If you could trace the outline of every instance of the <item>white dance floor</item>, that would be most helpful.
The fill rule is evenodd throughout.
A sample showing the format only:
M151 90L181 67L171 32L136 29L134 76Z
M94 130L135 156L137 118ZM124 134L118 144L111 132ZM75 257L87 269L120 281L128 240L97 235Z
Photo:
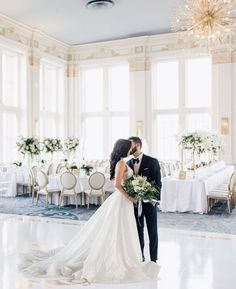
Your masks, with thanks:
M236 235L232 235L187 231L181 231L169 229L159 229L159 262L162 268L158 280L154 280L147 283L125 284L91 284L88 288L111 289L201 289L230 289L235 288L236 280L236 274L233 273L236 266ZM9 215L0 215L0 289L21 289L58 288L62 289L85 288L80 284L74 284L69 281L49 280L34 280L28 279L17 270L17 265L19 262L19 253L27 252L30 248L46 250L65 245L74 235L83 223L76 221L61 220L32 217L24 217ZM148 247L146 244L146 256L148 256Z

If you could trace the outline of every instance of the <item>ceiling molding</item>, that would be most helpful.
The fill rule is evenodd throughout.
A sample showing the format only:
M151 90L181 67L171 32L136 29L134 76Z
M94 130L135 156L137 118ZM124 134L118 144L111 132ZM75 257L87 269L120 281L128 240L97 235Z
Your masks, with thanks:
M161 53L169 53L175 51L186 51L197 50L202 51L193 38L186 37L186 33L169 33L157 35L135 37L117 40L94 43L78 45L68 45L57 40L38 30L32 28L16 21L4 15L0 14L0 35L1 39L6 39L16 43L16 45L23 47L34 55L35 52L39 55L47 55L68 62L68 64L106 59L120 59L125 58L130 60L132 58L137 59L145 58L150 59ZM229 50L236 46L236 32L232 38L228 40L228 43L218 47L222 50ZM150 69L145 64L142 65L146 68L144 69Z

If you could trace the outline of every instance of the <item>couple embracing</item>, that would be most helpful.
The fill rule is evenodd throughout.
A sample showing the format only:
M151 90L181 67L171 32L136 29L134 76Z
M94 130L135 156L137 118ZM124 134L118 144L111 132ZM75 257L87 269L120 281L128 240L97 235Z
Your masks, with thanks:
M137 137L131 137L129 140L119 139L115 144L111 154L110 165L110 176L114 181L116 189L114 193L103 203L89 220L78 232L70 242L63 248L47 252L31 252L24 256L24 260L20 267L25 273L37 278L58 279L69 279L79 283L115 283L140 282L156 278L161 267L156 263L157 257L158 238L157 231L157 208L151 203L143 203L141 216L138 212L137 200L129 195L124 188L124 182L134 175L142 175L147 177L147 181L153 182L159 192L161 188L160 166L157 160L142 153L142 141ZM151 261L145 261L144 254L144 217L146 221L149 238L149 249ZM124 159L130 155L135 156L126 163ZM156 199L160 198L157 194Z

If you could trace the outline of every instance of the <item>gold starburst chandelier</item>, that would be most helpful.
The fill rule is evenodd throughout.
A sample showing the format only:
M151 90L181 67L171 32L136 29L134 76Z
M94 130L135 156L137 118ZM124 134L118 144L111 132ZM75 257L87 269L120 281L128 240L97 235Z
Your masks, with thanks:
M196 38L197 42L201 44L205 44L210 45L218 43L224 43L232 32L233 19L231 15L234 3L236 2L235 0L184 0L184 4L176 8L175 13L175 20L172 26L172 31L176 32L181 31L185 31L189 34Z

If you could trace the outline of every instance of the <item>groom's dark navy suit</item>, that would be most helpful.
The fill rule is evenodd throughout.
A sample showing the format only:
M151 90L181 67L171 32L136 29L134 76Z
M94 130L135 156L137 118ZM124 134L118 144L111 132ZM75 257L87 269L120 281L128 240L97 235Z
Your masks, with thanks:
M158 243L157 220L157 207L152 205L151 203L142 203L142 213L140 217L138 217L138 211L137 207L134 208L139 237L142 253L144 259L144 252L143 254L144 246L144 216L146 221L149 238L149 246L151 261L157 261ZM157 195L156 199L160 201L160 192L162 184L161 183L161 177L160 168L158 160L147 155L143 154L141 162L138 173L138 175L145 176L149 182L153 182L158 189L159 193ZM134 159L132 159L126 163L134 170Z

